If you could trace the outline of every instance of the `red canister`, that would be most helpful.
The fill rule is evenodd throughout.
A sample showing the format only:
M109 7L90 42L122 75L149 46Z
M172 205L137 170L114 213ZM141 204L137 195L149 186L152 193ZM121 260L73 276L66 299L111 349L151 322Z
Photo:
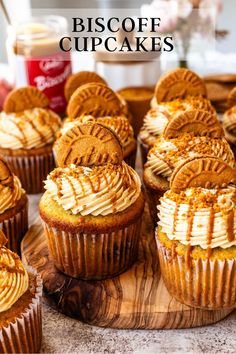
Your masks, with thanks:
M7 42L9 61L14 71L15 83L16 87L30 85L35 86L46 94L50 100L50 108L57 112L64 112L66 104L64 94L64 85L67 78L71 71L71 60L69 52L64 52L60 49L59 44L60 38L67 35L67 23L66 19L60 16L43 16L45 17L33 18L9 29L9 34Z

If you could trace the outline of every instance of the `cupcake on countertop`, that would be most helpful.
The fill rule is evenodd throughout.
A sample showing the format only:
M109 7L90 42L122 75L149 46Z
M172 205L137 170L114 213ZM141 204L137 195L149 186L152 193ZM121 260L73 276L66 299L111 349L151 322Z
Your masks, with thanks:
M0 229L6 234L8 239L7 243L7 247L11 249L11 250L20 254L20 244L23 237L28 229L28 200L27 196L25 192L22 188L18 177L13 174L6 161L2 158L0 158Z
M90 115L86 116L86 115L75 119L67 118L64 122L62 129L61 127L60 135L64 135L68 130L77 125L88 123L96 123L103 125L108 128L112 130L119 140L123 150L124 161L128 164L134 168L135 164L137 143L134 137L133 129L127 118L124 116L118 116L110 117L112 116L104 117L98 117L96 118Z
M141 182L136 172L123 161L123 154L121 145L111 130L104 126L96 123L87 123L85 124L75 125L60 137L54 147L57 162L59 167L50 173L45 183L46 190L40 202L39 208L51 256L57 268L68 275L78 278L89 279L101 279L114 276L128 269L137 258L138 245L141 221L144 205L144 198L141 189Z
M0 353L34 353L39 351L41 344L42 332L41 305L42 285L40 279L31 268L28 273L22 263L18 255L14 253L5 247L7 240L2 231L0 231Z
M147 161L144 167L144 171L143 176L150 213L155 224L157 220L156 207L160 198L169 188L169 181L174 169L185 160L191 157L200 156L215 156L227 162L230 166L234 167L235 163L234 156L227 141L225 140L222 128L215 115L211 115L204 111L189 111L181 115L174 117L168 124L165 129L164 134L157 138L156 143L147 155Z
M46 178L47 174L54 168L54 162L52 150L52 146L56 138L56 135L61 126L61 119L57 114L47 108L49 102L46 96L35 87L24 87L12 91L7 97L4 104L4 111L0 113L0 155L4 157L11 167L13 172L20 178L23 188L29 193L38 193L42 191L43 185L42 181Z
M156 85L155 94L157 105L149 110L144 119L143 125L139 134L139 140L141 147L143 162L145 162L147 153L154 144L158 136L163 133L166 126L172 118L178 115L191 110L197 110L206 111L213 114L216 113L214 109L206 98L206 90L203 81L194 73L187 69L176 69L169 72L160 79Z
M216 309L236 307L236 284L235 280L236 264L236 189L235 185L236 179L235 170L225 162L215 157L197 157L185 161L175 169L170 182L170 188L160 200L160 205L158 206L159 216L158 228L156 234L161 269L165 284L170 293L179 301L187 305L208 309Z

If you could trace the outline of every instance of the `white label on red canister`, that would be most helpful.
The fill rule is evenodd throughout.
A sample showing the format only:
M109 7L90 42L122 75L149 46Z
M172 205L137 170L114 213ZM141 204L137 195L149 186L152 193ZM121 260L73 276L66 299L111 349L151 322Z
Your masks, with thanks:
M66 53L54 54L42 57L26 58L25 60L26 70L28 78L28 84L35 86L46 94L50 100L50 108L57 112L64 112L66 105L64 94L64 88L65 82L67 78L71 73L71 68L70 53L64 52Z

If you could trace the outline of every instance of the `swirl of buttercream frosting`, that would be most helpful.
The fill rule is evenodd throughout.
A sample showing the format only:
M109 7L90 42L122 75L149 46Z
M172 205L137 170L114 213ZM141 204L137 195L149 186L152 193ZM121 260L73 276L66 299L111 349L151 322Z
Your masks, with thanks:
M28 287L28 274L23 265L18 255L5 247L1 245L0 250L0 313L5 311L11 308L23 294L27 291Z
M147 160L145 168L151 169L154 175L163 177L169 180L174 169L178 164L183 162L185 159L196 156L209 156L218 157L229 164L231 167L235 167L235 162L234 155L229 145L225 139L216 139L205 136L200 137L196 137L191 134L186 133L175 139L164 139L163 135L157 139L155 144L148 153Z
M220 247L225 249L236 245L236 190L235 186L230 186L220 189L189 188L179 194L168 190L160 200L160 205L158 205L158 211L159 220L158 224L170 240L176 240L184 245L199 246L203 249Z
M74 214L87 215L91 215L95 216L100 215L104 216L113 213L117 213L126 209L136 201L140 195L141 191L141 183L138 174L129 166L124 162L120 165L107 164L106 166L87 167L71 165L66 168L58 168L51 172L45 182L45 188L52 199L62 206L64 210L69 210Z
M7 210L16 206L17 203L25 192L22 188L21 185L20 181L18 177L14 175L13 178L13 187L5 186L1 184L0 185L0 214L4 213Z
M143 125L140 132L140 137L143 141L148 143L153 144L158 136L164 132L164 130L170 119L179 114L188 110L197 109L205 110L209 112L215 113L215 111L211 104L209 100L201 97L194 97L190 96L184 99L177 99L170 102L154 103L155 99L152 100L151 107L152 107L148 112L144 118Z
M111 129L117 136L120 142L120 143L124 149L128 146L135 141L133 129L127 118L125 116L121 116L111 117L110 116L104 117L100 117L96 118L90 115L86 115L73 119L67 118L64 122L63 126L60 132L61 132L62 135L72 128L76 125L78 125L86 123L99 123Z
M222 120L222 124L225 134L225 136L228 142L232 144L236 144L236 106L233 106L233 107L226 111L223 116Z
M54 112L48 109L38 108L34 108L17 113L10 113L0 112L0 145L2 148L6 148L14 150L19 149L28 149L39 148L47 145L53 143L56 138L56 134L59 130L61 126L61 120L59 116Z

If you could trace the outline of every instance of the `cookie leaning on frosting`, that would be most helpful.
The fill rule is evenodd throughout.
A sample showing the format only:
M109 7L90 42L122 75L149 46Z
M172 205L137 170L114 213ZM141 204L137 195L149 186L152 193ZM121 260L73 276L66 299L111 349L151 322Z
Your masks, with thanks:
M40 279L32 269L26 270L23 265L18 255L6 248L7 239L1 230L0 233L0 353L31 353L38 352L41 346L42 330L41 300L42 292L42 285Z
M123 116L118 116L110 117L112 116L102 117L98 117L96 118L90 115L86 115L75 119L67 118L64 122L63 126L60 132L61 135L65 134L68 130L74 126L86 123L97 123L109 128L114 132L119 140L123 150L124 160L129 165L134 168L135 164L136 156L136 151L137 145L134 136L133 128L126 117L122 115Z
M28 229L28 200L27 196L25 192L22 188L19 178L13 174L9 166L6 161L2 158L0 158L0 229L6 234L8 239L7 243L7 247L11 249L11 250L20 254L20 244L23 237Z
M203 80L195 73L187 69L178 68L168 72L157 82L155 90L155 99L152 101L151 108L144 118L144 121L138 139L140 143L143 161L145 164L147 153L154 144L158 136L163 133L166 126L171 119L179 114L187 112L190 110L203 110L213 114L216 113L209 100L206 99L206 89Z
M236 307L236 284L235 280L236 262L236 173L234 168L218 158L206 156L208 157L194 157L185 161L175 169L170 182L170 188L160 200L158 229L156 233L159 257L163 277L168 290L177 300L187 305L209 309L216 309Z
M45 183L45 192L40 202L39 209L48 243L50 253L56 267L68 275L79 278L88 279L102 279L117 275L131 266L137 257L138 245L142 215L144 207L144 198L141 188L141 182L136 172L123 161L123 153L121 145L111 129L96 123L87 123L74 126L63 134L56 143L54 149L59 167L50 173Z
M47 174L54 168L54 161L52 151L52 145L61 126L61 120L59 116L48 108L49 102L46 96L36 88L28 86L16 89L9 93L4 103L4 111L0 113L0 155L6 159L13 171L20 179L25 190L29 193L38 193L42 191L43 187L42 181L46 178Z

